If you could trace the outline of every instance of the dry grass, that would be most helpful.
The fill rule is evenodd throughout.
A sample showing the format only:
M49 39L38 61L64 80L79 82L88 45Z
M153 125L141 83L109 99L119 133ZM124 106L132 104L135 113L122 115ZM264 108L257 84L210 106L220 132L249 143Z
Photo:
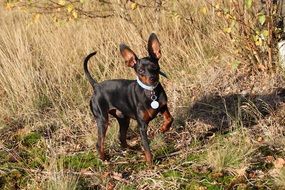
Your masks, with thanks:
M217 172L221 172L224 170L231 170L244 168L248 167L251 154L253 153L255 149L253 144L250 139L247 135L240 132L234 132L236 133L232 133L230 137L224 137L220 139L216 140L218 142L213 142L207 150L206 155L207 153L205 162L212 167Z
M247 104L243 102L237 102L235 98L237 94L252 95L252 100L259 96L264 99L274 99L274 90L284 84L282 75L278 73L273 75L249 76L234 69L233 64L242 59L236 55L235 43L221 29L225 23L210 10L207 15L201 13L202 6L208 6L205 1L166 2L166 5L187 16L190 11L194 13L198 26L162 11L159 22L155 23L150 11L135 10L131 16L140 23L144 39L141 39L134 26L119 18L95 19L83 19L55 22L53 17L47 15L35 20L32 14L15 9L10 12L0 7L0 138L0 177L0 188L8 189L15 184L23 189L73 189L86 187L104 189L109 186L119 189L192 189L216 187L227 187L231 182L232 176L224 176L219 180L212 176L209 168L213 167L218 171L250 167L251 153L260 146L276 144L284 144L283 128L284 120L278 106L268 101L269 116L264 119L265 113L253 118L251 135L245 135L239 130L229 138L222 135L213 141L207 141L207 133L214 128L221 129L227 120L227 128L234 129L249 117L243 117L243 109ZM118 152L117 123L112 121L107 140L111 162L106 164L96 161L97 157L88 154L95 150L96 128L88 104L92 89L84 76L82 64L83 58L94 49L99 52L91 62L92 75L99 81L116 78L135 78L134 72L125 66L118 50L118 45L124 41L141 57L146 55L146 41L150 32L156 32L162 44L163 57L160 62L163 71L170 77L161 81L168 95L170 109L176 119L172 130L164 136L156 134L161 118L152 123L151 131L155 132L151 146L159 159L154 169L148 169L142 161L141 152ZM77 159L78 152L84 154L79 158L91 162L94 166L79 165ZM11 177L10 168L20 170L21 176L15 178ZM60 166L62 156L67 157L72 166ZM92 184L93 176L95 174L97 182ZM191 107L199 103L205 107ZM258 142L258 134L264 141ZM283 148L279 156L285 156ZM249 100L251 106L258 105ZM138 135L134 128L131 133ZM169 155L177 150L178 154ZM261 111L255 108L253 113ZM30 171L39 171L38 175ZM206 163L206 168L199 164ZM85 178L82 184L81 178Z
M285 169L283 168L278 170L276 175L274 177L274 181L277 187L281 189L285 188Z
M1 71L1 86L4 96L1 102L3 104L1 112L6 117L22 115L33 118L40 110L47 109L62 112L63 118L69 117L67 111L72 110L73 115L80 115L79 110L85 115L86 100L89 96L90 91L82 72L82 58L94 49L99 52L95 62L93 60L93 75L100 81L113 78L130 78L134 77L133 71L126 69L118 52L118 44L122 42L128 43L139 56L146 56L145 43L150 32L156 31L163 45L163 52L164 56L161 62L161 67L169 74L171 81L165 81L167 91L180 91L179 96L185 97L189 91L185 91L185 86L191 85L191 81L197 77L196 81L202 85L200 89L206 89L218 75L211 76L214 77L206 82L204 77L215 62L220 61L219 65L227 65L234 57L224 55L212 46L213 42L209 40L222 41L227 37L218 35L218 31L213 31L210 26L205 32L209 34L208 39L202 39L199 31L189 34L194 29L187 23L177 22L177 19L162 15L160 28L155 28L151 22L152 16L144 15L143 19L145 39L141 39L131 26L119 19L95 20L95 23L88 20L74 21L58 23L53 22L52 18L43 16L38 21L34 22L29 15L17 11L11 12L2 11L1 20L1 59L3 69ZM214 16L208 20L214 23L216 19ZM223 61L219 60L217 56L223 56ZM21 18L21 22L14 18Z

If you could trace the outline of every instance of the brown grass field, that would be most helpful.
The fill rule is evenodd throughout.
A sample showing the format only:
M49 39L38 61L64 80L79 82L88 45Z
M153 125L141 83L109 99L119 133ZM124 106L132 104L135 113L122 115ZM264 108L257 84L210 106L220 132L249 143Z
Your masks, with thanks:
M250 73L246 71L248 60L238 54L244 47L222 30L228 24L212 10L207 1L183 0L179 1L166 1L163 5L167 9L160 12L159 19L152 9L137 8L129 13L135 25L119 17L97 18L56 19L52 14L39 14L20 7L9 8L6 3L0 3L0 189L64 190L77 189L163 190L174 189L205 190L240 189L285 189L285 109L284 72L278 68L274 73L260 72ZM162 45L161 69L168 75L170 79L160 78L168 96L170 111L175 119L172 129L165 134L161 134L158 129L162 122L162 116L158 116L150 125L149 130L152 151L155 156L155 164L151 167L146 165L141 151L122 151L119 146L117 121L111 119L107 135L106 149L110 159L105 162L99 161L95 148L97 135L96 124L89 108L89 100L93 91L83 72L83 60L86 55L94 50L99 51L90 65L93 76L99 81L118 78L135 79L135 72L125 65L118 48L121 42L126 42L140 57L147 56L146 43L150 32L156 32ZM128 134L129 144L141 145L136 122L133 121ZM181 17L191 13L195 23ZM175 9L179 14L165 10ZM94 6L90 1L85 8Z

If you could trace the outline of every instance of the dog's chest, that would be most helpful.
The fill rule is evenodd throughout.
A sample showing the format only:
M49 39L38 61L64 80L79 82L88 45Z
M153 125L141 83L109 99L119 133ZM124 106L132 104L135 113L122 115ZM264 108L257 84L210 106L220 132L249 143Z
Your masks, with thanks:
M159 110L150 108L148 109L143 110L143 117L144 121L148 121L147 122L151 120L157 116L158 112L158 111Z
M152 108L150 104L152 103L148 102L148 105L144 106L143 110L142 108L143 119L148 122L149 121L150 121L156 117L159 112L160 112L162 107L165 106L165 102L159 101L159 107L156 109Z

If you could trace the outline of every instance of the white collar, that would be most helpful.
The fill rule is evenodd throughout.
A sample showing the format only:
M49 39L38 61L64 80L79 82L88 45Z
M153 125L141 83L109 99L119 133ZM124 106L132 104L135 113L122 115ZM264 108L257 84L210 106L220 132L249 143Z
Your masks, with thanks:
M140 87L142 87L144 89L152 91L158 86L159 82L157 82L154 86L150 86L145 84L137 77L137 79L136 80Z

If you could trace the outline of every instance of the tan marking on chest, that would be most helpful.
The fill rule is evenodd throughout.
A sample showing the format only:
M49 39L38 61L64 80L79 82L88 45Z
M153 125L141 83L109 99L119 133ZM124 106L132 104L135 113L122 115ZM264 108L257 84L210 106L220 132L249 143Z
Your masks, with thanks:
M143 117L144 121L148 122L152 119L157 115L158 111L151 108L149 109L147 109L143 111Z

